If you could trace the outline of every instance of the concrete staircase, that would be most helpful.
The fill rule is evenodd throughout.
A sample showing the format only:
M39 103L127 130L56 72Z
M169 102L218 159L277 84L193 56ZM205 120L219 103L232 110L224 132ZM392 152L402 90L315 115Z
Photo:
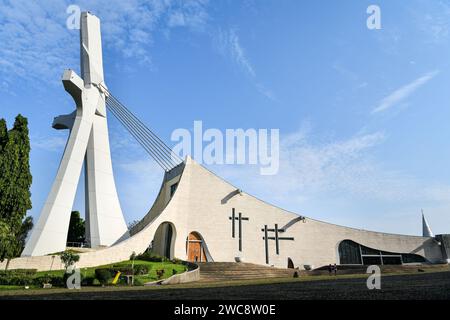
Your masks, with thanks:
M200 270L200 282L206 282L244 280L258 279L275 278L292 278L297 270L291 269L282 269L247 263L223 262L214 262L210 263L198 263Z

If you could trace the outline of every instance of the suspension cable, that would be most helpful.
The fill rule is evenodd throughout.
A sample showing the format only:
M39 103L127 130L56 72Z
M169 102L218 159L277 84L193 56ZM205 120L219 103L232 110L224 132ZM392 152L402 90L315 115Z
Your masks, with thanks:
M117 99L111 94L110 93L110 98L120 106L124 111L138 122L142 128L148 132L160 146L161 147L166 150L167 153L170 154L175 157L178 161L182 161L182 159L175 154L171 149L171 148L166 145L156 134L147 127L145 125L142 121L138 118L125 106Z
M119 117L128 124L129 130L134 130L141 140L146 145L153 151L153 155L163 162L167 164L169 167L176 166L178 163L172 159L168 153L161 149L161 147L155 144L154 140L150 137L146 133L135 121L123 112L115 103L116 102L108 103L109 108L116 113L115 116Z
M129 132L137 141L144 149L158 164L160 166L166 171L170 170L170 167L165 164L153 151L153 149L148 146L144 141L145 141L139 134L136 130L129 125L127 121L120 116L115 109L110 107L109 109L116 118Z
M138 142L144 149L166 172L169 171L184 161L177 155L165 143L124 105L116 98L102 85L96 85L100 91L104 92L106 97L106 104L108 108L114 116Z

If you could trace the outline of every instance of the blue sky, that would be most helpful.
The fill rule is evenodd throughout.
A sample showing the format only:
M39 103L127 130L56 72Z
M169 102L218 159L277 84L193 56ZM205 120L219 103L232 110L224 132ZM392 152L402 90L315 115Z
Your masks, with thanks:
M172 131L178 128L192 129L194 120L202 120L204 128L280 128L280 172L275 176L260 176L257 166L217 165L209 168L247 192L282 207L310 217L354 227L397 233L421 234L420 208L424 209L434 233L450 233L450 150L448 146L450 110L450 73L448 60L450 55L450 1L286 1L209 1L204 0L182 1L76 1L50 0L46 1L0 0L0 117L6 117L10 126L18 112L29 118L32 146L31 161L33 177L31 214L37 217L51 187L68 133L51 129L53 116L71 112L74 107L71 99L63 89L60 78L65 67L79 70L79 33L66 28L67 6L74 3L102 18L105 76L107 85L114 94L169 144ZM163 173L113 117L109 117L110 135L114 168L120 199L127 221L139 219L146 213L157 193ZM382 30L370 30L366 27L367 7L375 3L381 7ZM84 211L81 185L73 208Z

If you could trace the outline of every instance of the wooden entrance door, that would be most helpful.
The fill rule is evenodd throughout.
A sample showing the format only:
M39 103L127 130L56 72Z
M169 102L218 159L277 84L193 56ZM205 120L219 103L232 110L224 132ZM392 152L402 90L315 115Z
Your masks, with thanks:
M188 261L193 262L206 262L206 257L203 245L203 242L199 234L195 232L191 232L188 237L187 250L187 255Z

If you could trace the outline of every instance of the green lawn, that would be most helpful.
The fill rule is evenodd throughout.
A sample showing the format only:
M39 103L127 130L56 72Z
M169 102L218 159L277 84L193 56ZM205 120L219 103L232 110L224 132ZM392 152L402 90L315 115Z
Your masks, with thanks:
M153 262L138 260L134 260L134 266L143 265L148 266L149 273L145 275L136 275L134 281L135 285L142 285L146 283L159 280L156 271L159 270L164 269L164 273L161 279L165 279L170 277L175 274L173 270L175 270L177 274L187 271L187 267L182 264L176 264L170 261L164 262ZM95 269L102 268L119 267L117 268L129 266L133 263L129 260L107 265L79 269L83 278L95 278ZM34 278L42 277L48 275L59 277L63 277L65 270L54 270L52 271L45 271L37 272ZM0 285L0 290L6 290L23 289L25 286ZM37 286L29 285L30 289L37 289ZM99 285L99 281L95 280L93 285Z
M146 278L151 279L148 281L157 280L156 270L163 269L165 270L163 278L164 279L172 276L172 270L175 269L179 273L186 271L186 266L179 264L175 264L169 261L167 262L151 262L139 260L135 260L134 263L135 266L140 265L146 265L150 270L148 275L142 276L137 276L140 278ZM95 269L101 268L116 267L122 267L133 264L131 260L105 265L87 268L82 268L80 271L84 277L95 277ZM64 270L55 270L53 271L45 271L37 272L37 276L54 275L63 277Z
M0 285L0 291L5 290L13 290L24 289L24 287L23 286L7 285ZM30 286L30 288L35 288L34 286Z

